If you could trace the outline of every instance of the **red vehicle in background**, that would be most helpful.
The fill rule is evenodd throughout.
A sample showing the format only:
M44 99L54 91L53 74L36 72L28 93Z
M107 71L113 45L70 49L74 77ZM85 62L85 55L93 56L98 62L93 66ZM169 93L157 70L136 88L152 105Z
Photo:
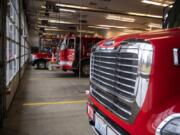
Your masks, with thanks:
M180 56L180 28L175 28L176 27L180 27L180 0L176 0L174 5L165 9L165 11L169 10L167 14L164 14L164 28L174 28L174 29L159 30L140 34L127 35L108 40L99 45L91 54L90 77L90 83L89 100L87 104L87 113L89 117L90 123L94 130L99 135L180 135Z
M35 53L34 52L31 56L31 60L32 66L36 67L38 69L44 69L48 68L49 62L52 61L56 61L56 58L51 56L54 55L55 55L56 51L55 48L53 51L44 51L43 53L43 51Z
M76 37L71 35L64 38L63 43L62 41L60 49L59 54L60 52L59 56L60 66L64 71L70 70L77 74L79 73L79 70L80 71L82 76L89 76L90 57L91 49L96 43L102 40L102 38L92 37L80 37L82 38ZM78 68L81 67L81 70ZM80 46L81 43L81 48Z

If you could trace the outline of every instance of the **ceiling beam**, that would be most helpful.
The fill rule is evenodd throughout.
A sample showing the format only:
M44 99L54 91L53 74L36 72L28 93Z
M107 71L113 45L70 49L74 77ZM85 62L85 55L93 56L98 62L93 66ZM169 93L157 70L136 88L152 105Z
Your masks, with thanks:
M149 16L141 15L130 14L130 13L117 10L107 9L102 9L89 7L85 8L79 8L79 10L76 6L80 7L83 5L78 5L65 3L61 3L57 6L60 8L63 8L75 10L90 12L103 13L109 14L124 15L131 16L140 17L147 18L156 19L160 19L162 18L157 18ZM55 7L57 3L53 2L48 2L52 4L53 3ZM69 6L63 6L61 5L71 5Z

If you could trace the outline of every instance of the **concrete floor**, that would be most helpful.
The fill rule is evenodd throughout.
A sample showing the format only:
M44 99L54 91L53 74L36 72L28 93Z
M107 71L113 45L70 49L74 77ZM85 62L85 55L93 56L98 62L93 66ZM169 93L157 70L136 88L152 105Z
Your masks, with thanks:
M53 71L39 70L35 70L29 67L26 71L22 81L20 89L18 90L14 100L8 113L4 128L0 131L0 135L92 135L93 133L88 123L88 119L86 115L86 102L87 98L84 92L88 87L89 83L88 78L84 78L80 79L76 77L70 72Z

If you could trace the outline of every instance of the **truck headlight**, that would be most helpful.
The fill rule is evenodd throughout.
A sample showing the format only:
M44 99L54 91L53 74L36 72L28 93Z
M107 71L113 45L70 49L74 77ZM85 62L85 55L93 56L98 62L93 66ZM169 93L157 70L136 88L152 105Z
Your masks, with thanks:
M169 116L162 122L161 123L156 130L156 135L180 135L180 114L174 114Z
M37 58L37 56L33 54L31 56L32 61L35 61Z

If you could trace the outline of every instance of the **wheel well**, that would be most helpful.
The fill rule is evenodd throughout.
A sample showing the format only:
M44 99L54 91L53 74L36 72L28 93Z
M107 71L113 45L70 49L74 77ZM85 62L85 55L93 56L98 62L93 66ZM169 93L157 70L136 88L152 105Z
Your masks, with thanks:
M81 62L81 64L85 62L90 62L90 59L83 59Z
M38 59L38 61L37 59L35 63L39 62L40 61L47 62L47 60L45 59Z

